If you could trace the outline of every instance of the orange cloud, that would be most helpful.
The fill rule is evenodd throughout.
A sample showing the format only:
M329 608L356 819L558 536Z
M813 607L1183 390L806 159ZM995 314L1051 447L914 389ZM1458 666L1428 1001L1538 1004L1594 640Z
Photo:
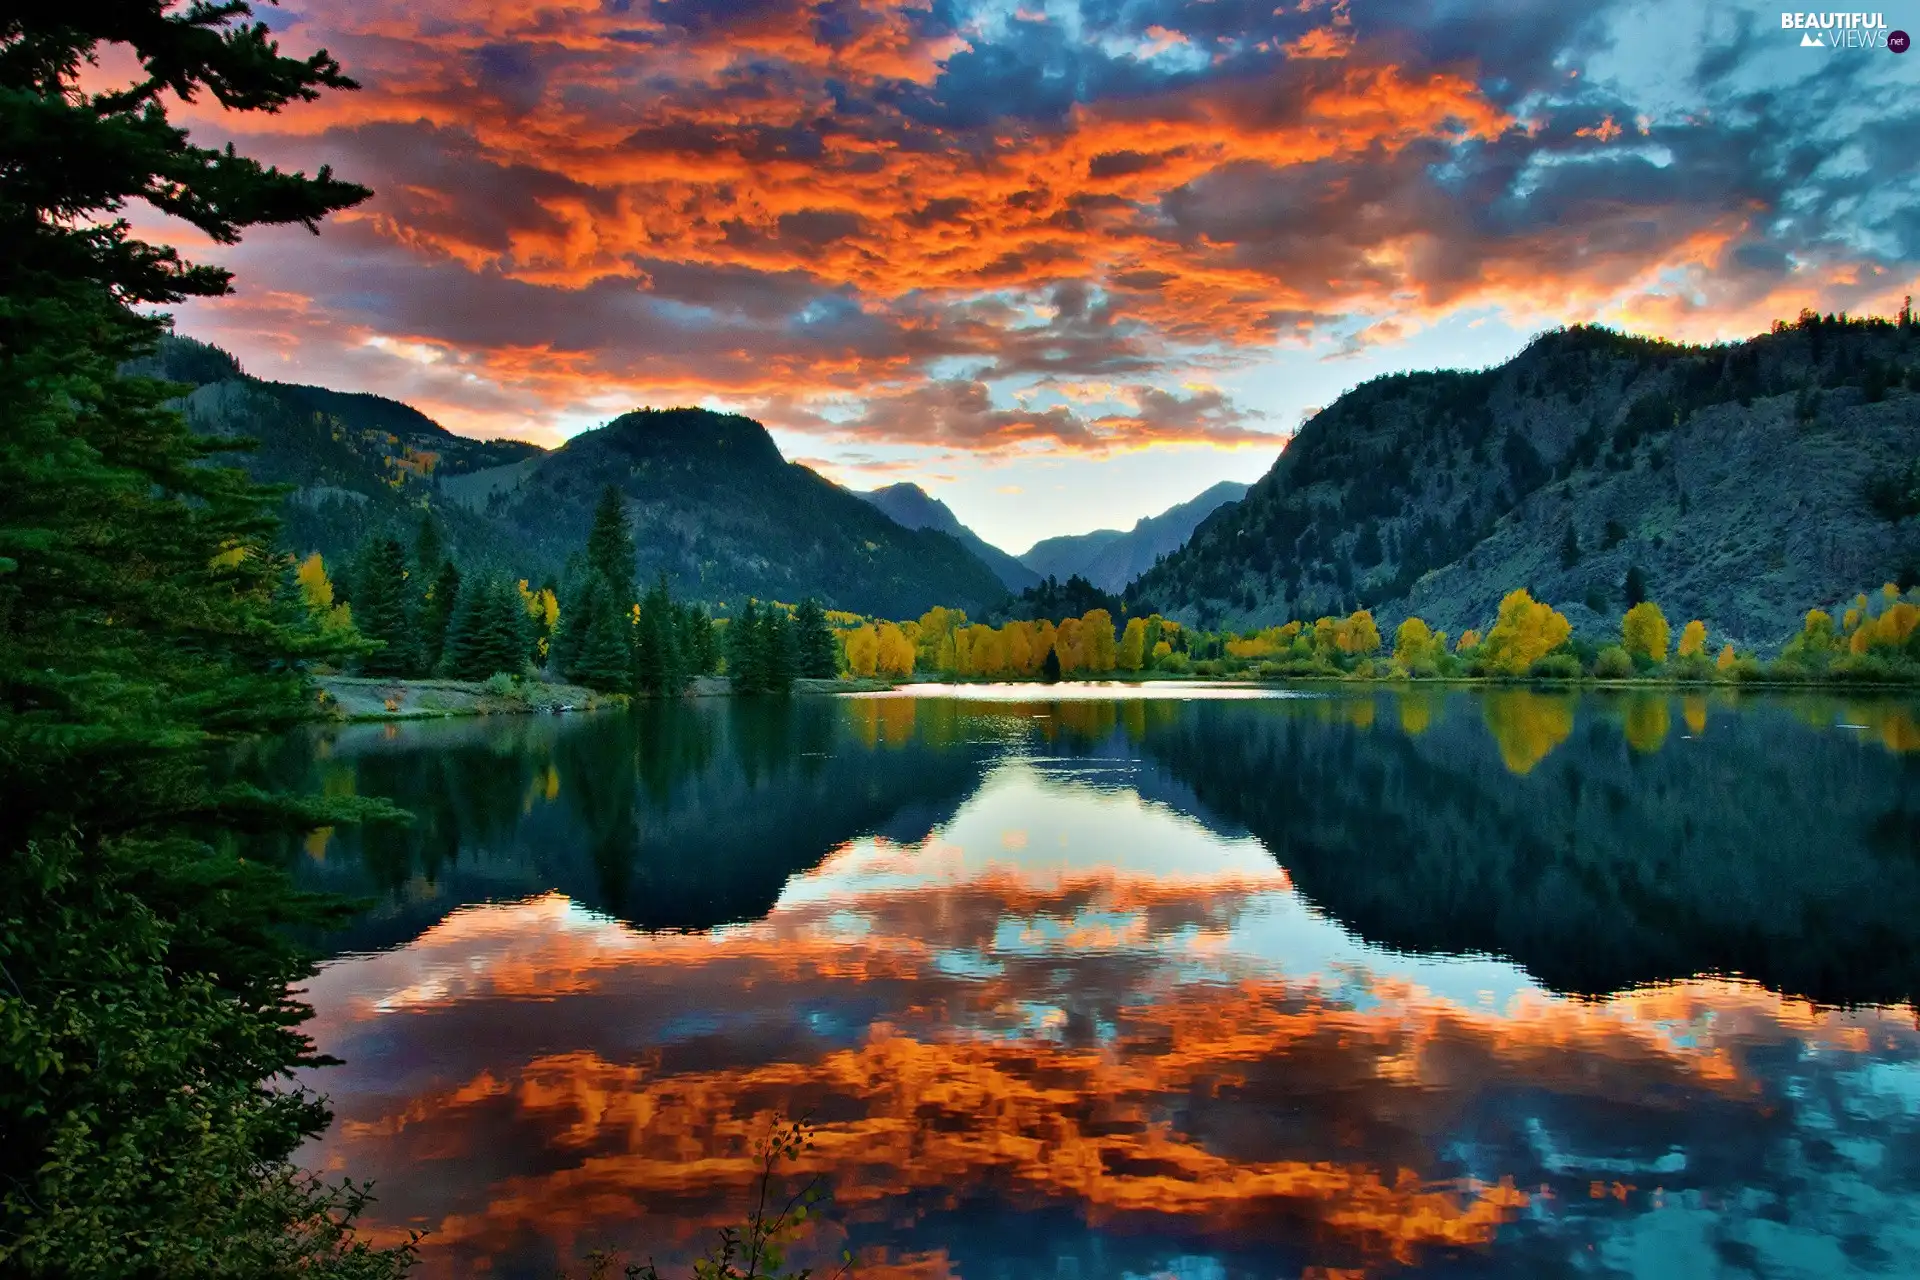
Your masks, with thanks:
M1143 18L1107 68L1125 90L1042 104L977 100L1045 77L973 83L1047 17L953 23L919 0L843 4L519 0L487 7L370 3L297 9L291 42L332 45L367 88L246 124L245 145L299 164L329 161L380 192L315 249L243 262L242 284L312 299L344 362L370 369L366 338L449 353L459 372L408 373L406 384L464 428L538 435L526 419L586 416L594 404L724 401L792 429L831 432L832 406L864 401L863 439L925 443L920 407L943 411L969 449L1014 452L1031 442L1094 452L1161 442L1260 443L1236 410L1203 429L1146 414L1092 419L954 404L954 388L1054 377L1166 389L1196 365L1239 366L1334 328L1372 327L1357 342L1391 341L1465 308L1498 307L1522 323L1609 319L1684 337L1735 335L1807 305L1887 304L1914 282L1834 243L1809 248L1798 270L1755 269L1741 254L1766 235L1781 206L1761 180L1690 193L1683 165L1565 150L1569 139L1618 143L1633 118L1639 138L1671 148L1713 136L1709 124L1661 125L1644 112L1574 102L1562 72L1517 115L1509 68L1420 59L1392 32L1360 39L1345 6L1280 6L1268 28L1229 31ZM1469 169L1479 156L1496 175L1453 191L1435 174ZM237 125L197 103L186 116L216 136ZM1642 164L1627 177L1584 179L1578 164ZM295 347L311 330L284 324L257 339ZM1523 174L1563 194L1520 200ZM1193 56L1206 72L1142 68ZM1555 128L1555 114L1601 123Z

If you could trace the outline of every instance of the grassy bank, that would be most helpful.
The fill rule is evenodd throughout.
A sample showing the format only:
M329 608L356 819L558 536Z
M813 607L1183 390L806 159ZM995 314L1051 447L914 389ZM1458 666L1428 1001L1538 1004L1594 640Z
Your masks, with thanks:
M330 675L316 678L321 714L333 719L352 721L413 719L501 714L581 712L628 706L633 699L624 694L605 694L574 684L495 677L481 682L446 679L407 679ZM804 679L795 679L790 692L802 696L885 690L899 682L874 678ZM688 683L687 697L732 696L731 683L724 677L699 677Z

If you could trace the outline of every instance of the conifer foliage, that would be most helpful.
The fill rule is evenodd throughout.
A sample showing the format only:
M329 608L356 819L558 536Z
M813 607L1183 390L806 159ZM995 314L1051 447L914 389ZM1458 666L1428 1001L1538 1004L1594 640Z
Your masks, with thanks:
M229 275L137 238L120 209L139 198L226 244L255 224L316 222L369 194L328 174L281 173L232 150L197 147L167 119L168 102L208 98L232 111L271 110L352 85L329 56L284 58L244 4L124 0L114 5L5 5L0 14L0 502L0 1002L0 1271L19 1276L378 1277L403 1271L406 1256L357 1243L349 1227L357 1192L322 1188L296 1171L290 1155L327 1120L322 1105L287 1077L313 1055L291 987L309 971L279 926L313 913L277 871L207 840L206 831L340 820L340 805L275 799L218 783L210 764L223 739L292 725L311 705L301 664L350 649L339 628L323 632L273 541L273 501L235 469L202 464L233 444L198 441L167 402L182 388L117 372L151 349L163 322L133 309L226 292ZM139 60L138 81L112 93L82 87L103 44Z
M397 539L385 538L374 540L365 550L359 564L353 593L355 623L363 637L381 646L361 659L360 668L367 675L389 677L409 677L423 674L423 660L416 627L417 620L406 556Z

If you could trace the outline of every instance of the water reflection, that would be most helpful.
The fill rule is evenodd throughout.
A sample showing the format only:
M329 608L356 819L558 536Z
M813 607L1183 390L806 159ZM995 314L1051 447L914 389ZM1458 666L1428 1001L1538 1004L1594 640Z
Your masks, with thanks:
M900 698L681 708L632 720L524 721L345 731L272 762L359 791L424 797L427 818L409 833L334 838L304 866L320 882L383 886L383 905L338 947L386 947L329 964L312 986L339 1121L313 1160L380 1180L385 1228L430 1227L429 1274L539 1275L590 1246L616 1244L674 1258L741 1210L756 1141L775 1113L811 1112L822 1128L810 1165L833 1185L835 1206L811 1247L856 1252L863 1276L1898 1275L1920 1248L1920 1038L1910 1006L1917 948L1914 765L1853 707L1763 701L1637 711L1635 700L1417 692L1283 701L973 702Z

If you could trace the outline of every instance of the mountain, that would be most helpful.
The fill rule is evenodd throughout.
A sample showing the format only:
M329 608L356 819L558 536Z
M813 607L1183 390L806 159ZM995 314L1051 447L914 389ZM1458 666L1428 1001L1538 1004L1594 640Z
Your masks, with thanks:
M944 503L930 496L915 483L899 483L856 495L879 509L899 524L909 529L933 529L954 537L991 568L1008 591L1017 592L1037 584L1042 577L1008 553L988 543L963 524Z
M481 441L455 434L408 405L378 396L247 377L229 353L187 338L168 335L153 356L130 365L127 371L184 383L194 388L180 405L192 426L208 435L250 438L256 447L219 458L221 462L242 467L258 480L295 486L282 511L286 542L297 551L320 550L330 561L351 551L375 531L394 530L410 541L424 505L439 510L450 544L463 559L511 565L516 539L479 517L438 502L440 487L448 478L536 458L546 452L535 444L503 439Z
M424 512L434 513L460 559L536 577L559 573L584 543L593 507L607 483L630 495L642 582L664 570L680 592L710 600L753 596L791 601L813 594L832 607L906 618L943 603L982 613L1008 595L994 571L948 533L903 528L874 507L782 456L765 428L747 418L695 409L634 412L551 451L517 440L476 440L452 433L412 407L383 397L265 381L247 376L228 354L188 339L168 336L156 354L129 369L193 385L182 406L193 426L208 434L252 438L258 447L226 456L261 480L294 486L283 512L288 544L297 552L319 551L336 562L378 531L411 540Z
M1194 498L1157 515L1139 520L1130 531L1102 530L1041 540L1020 557L1020 562L1040 577L1055 577L1063 581L1076 574L1108 592L1119 592L1166 555L1183 546L1200 522L1221 507L1241 500L1249 486L1223 480Z
M1592 634L1617 629L1629 568L1638 568L1648 593L1676 621L1699 616L1716 636L1766 646L1797 630L1802 612L1885 580L1920 576L1920 330L1912 323L1809 316L1740 344L1686 347L1585 326L1544 334L1506 364L1482 371L1389 375L1356 387L1310 421L1242 501L1205 519L1185 546L1135 582L1129 598L1194 624L1245 627L1371 606L1387 631L1410 612L1454 633L1489 623L1503 594L1523 585Z
M832 607L891 617L914 617L937 603L983 612L1008 594L992 570L947 532L906 529L870 504L799 464L786 462L765 427L746 417L690 408L632 411L600 429L584 432L529 464L516 463L458 478L445 490L516 533L529 551L556 563L585 543L594 505L606 484L615 484L629 497L642 581L664 570L680 592L704 599L736 599L745 595L791 601L813 594Z

